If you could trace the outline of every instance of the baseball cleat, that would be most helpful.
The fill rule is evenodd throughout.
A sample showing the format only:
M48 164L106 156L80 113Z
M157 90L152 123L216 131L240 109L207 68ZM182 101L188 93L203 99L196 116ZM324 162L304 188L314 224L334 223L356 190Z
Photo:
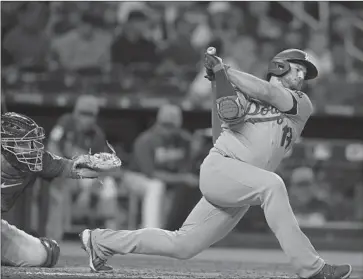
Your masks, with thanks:
M81 245L82 249L86 251L88 253L89 257L89 266L91 270L91 272L100 273L105 273L112 272L113 268L110 266L106 265L106 260L103 260L98 257L95 252L92 245L91 238L91 230L87 229L84 230L84 231L79 234L80 242L81 240Z
M348 279L352 271L352 269L351 265L347 264L343 265L333 265L325 264L323 268L320 272L313 276L308 279Z

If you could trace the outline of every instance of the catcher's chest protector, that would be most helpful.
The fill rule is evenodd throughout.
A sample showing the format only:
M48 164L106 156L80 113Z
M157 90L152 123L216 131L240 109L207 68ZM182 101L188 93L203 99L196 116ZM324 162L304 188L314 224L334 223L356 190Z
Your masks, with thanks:
M1 208L2 212L8 211L14 204L16 200L23 192L25 188L29 186L31 187L34 183L36 179L36 175L30 172L23 172L16 169L8 162L2 154L1 156Z

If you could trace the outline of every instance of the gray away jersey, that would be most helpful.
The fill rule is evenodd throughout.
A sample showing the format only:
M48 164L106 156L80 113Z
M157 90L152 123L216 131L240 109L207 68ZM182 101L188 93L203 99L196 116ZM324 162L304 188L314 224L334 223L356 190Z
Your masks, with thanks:
M287 151L289 151L294 143L299 137L305 125L313 110L311 102L307 95L299 91L288 90L297 101L297 113L294 115L280 112L278 109L268 104L255 100L247 98L244 94L237 92L238 97L243 107L246 108L246 115L236 124L232 124L222 123L222 132L215 144L213 149L225 155L245 162L260 168L271 171L275 171L283 158Z

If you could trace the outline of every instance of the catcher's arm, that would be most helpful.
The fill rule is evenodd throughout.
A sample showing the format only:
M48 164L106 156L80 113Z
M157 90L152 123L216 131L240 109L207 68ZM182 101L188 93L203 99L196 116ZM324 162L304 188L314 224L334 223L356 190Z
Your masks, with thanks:
M117 169L121 166L121 160L116 156L115 152L112 147L108 145L112 152L113 153L101 153L93 154L81 155L71 160L66 159L52 154L48 152L45 152L43 158L43 164L44 168L40 175L45 178L65 177L70 178L78 179L87 178L97 178L100 176L113 171Z
M47 179L52 179L57 177L61 177L77 179L84 178L97 178L99 175L99 173L93 170L86 168L80 168L77 166L85 160L83 156L81 156L75 159L70 160L53 154L49 152L45 152L43 156L43 169L40 173L40 177Z

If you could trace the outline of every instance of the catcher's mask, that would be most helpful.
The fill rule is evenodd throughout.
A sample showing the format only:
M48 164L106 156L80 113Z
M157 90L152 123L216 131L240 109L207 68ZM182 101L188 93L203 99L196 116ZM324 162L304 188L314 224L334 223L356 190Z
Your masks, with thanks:
M316 78L318 74L318 71L315 65L311 62L309 60L307 53L298 49L287 49L277 54L270 62L268 68L267 81L273 76L281 77L290 71L290 62L300 64L305 66L307 70L304 80L308 80Z
M36 122L27 116L12 112L8 112L1 116L1 145L2 153L9 163L23 170L28 170L35 172L41 171L43 166L42 162L44 149L43 140L45 137L44 129L36 124Z

